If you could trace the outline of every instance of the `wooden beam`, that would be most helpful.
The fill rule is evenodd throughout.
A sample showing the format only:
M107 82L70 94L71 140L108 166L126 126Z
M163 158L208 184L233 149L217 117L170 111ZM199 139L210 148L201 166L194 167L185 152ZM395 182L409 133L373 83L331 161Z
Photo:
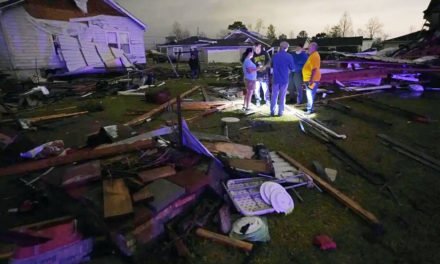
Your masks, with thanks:
M138 176L144 184L155 180L158 179L174 175L176 174L176 171L174 167L175 166L167 165L165 166L164 166L148 170L140 172Z
M182 102L181 106L182 108L182 110L195 110L193 111L202 110L207 110L212 108L214 107L221 106L231 103L228 101L213 101L209 102Z
M57 119L69 117L86 114L89 112L87 111L80 111L82 112L66 113L59 114L44 116L28 118L26 118L24 119L32 123Z
M148 139L144 140L140 140L132 143L124 144L113 144L106 146L102 146L93 149L89 148L78 150L64 156L60 156L39 160L20 163L6 167L0 168L0 176L4 176L18 174L26 173L52 167L68 164L75 162L96 159L111 156L118 155L143 149L153 148L155 145L154 141Z
M177 98L173 98L167 102L148 112L142 115L137 117L130 121L124 124L126 126L133 126L138 125L144 122L149 119L153 116L161 112L167 107L176 103ZM196 86L191 89L179 95L182 99L183 98L199 89L200 87L201 86Z
M253 244L248 242L243 241L219 234L212 232L202 228L197 228L196 230L196 234L201 237L209 239L222 244L237 248L245 251L248 252L252 251L253 247Z
M335 198L350 209L370 223L376 225L381 226L380 222L374 214L365 209L359 204L337 189L325 181L317 175L292 158L286 154L282 152L278 152L280 156L299 169L311 177L317 185L326 191Z

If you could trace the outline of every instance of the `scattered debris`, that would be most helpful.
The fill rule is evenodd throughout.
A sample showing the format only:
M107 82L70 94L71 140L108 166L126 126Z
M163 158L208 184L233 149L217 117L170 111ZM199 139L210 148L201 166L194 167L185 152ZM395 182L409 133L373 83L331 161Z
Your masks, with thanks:
M400 142L384 134L379 134L377 135L383 144L398 152L431 168L435 170L440 172L440 160L439 160L424 153L411 147Z
M202 228L198 228L196 231L196 234L201 237L209 239L222 244L237 248L245 251L248 252L252 251L253 247L253 244L239 240L222 235L206 230Z
M231 233L230 232L230 237L240 240L244 240L252 242L268 242L270 239L269 230L266 219L261 217L253 216L251 217L245 217L241 218L234 222Z
M324 251L331 250L336 250L337 246L333 239L326 235L317 235L313 240L313 244L318 247L322 250Z

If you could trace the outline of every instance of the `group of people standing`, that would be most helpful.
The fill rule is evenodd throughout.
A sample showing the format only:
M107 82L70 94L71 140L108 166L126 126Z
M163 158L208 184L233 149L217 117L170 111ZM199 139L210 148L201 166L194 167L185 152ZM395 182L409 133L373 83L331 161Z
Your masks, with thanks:
M277 116L283 116L286 100L286 96L289 85L289 80L292 82L290 96L291 100L296 93L296 103L301 104L303 100L303 94L305 89L307 101L306 113L309 114L313 113L313 103L318 87L321 76L320 69L320 54L317 52L318 46L315 42L309 44L307 54L303 49L301 45L295 46L293 53L288 53L289 44L285 41L280 43L280 50L270 59L269 55L262 48L260 43L256 44L253 48L248 48L242 56L244 78L246 89L243 110L248 111L252 97L254 94L257 107L262 103L266 103L270 101L270 116L274 116L277 109ZM269 91L269 77L272 69L272 91Z

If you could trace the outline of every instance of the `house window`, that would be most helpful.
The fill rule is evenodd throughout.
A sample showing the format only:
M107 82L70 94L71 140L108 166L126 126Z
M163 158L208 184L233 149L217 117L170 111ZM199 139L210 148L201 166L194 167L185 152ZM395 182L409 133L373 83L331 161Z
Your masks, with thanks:
M119 33L119 39L120 49L121 49L125 52L123 53L130 54L131 52L130 47L129 34L127 33Z
M119 48L118 46L118 42L117 33L115 32L108 32L106 33L107 37L107 42L109 46L109 47L118 48Z
M123 50L125 54L129 54L131 53L130 40L129 33L125 32L108 32L106 33L107 41L109 47L117 48Z
M183 52L183 47L173 47L173 53L176 55L179 53Z

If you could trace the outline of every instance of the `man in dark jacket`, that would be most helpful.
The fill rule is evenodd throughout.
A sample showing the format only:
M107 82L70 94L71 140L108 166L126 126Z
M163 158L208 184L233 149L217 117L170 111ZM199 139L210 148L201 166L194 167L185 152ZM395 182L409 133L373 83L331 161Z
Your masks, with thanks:
M256 43L254 46L254 55L252 60L259 70L257 72L257 78L255 92L254 94L257 106L260 106L262 99L265 102L270 101L269 88L268 90L269 77L270 63L270 59L266 51L263 50L261 43ZM261 91L263 95L263 98L261 98Z

